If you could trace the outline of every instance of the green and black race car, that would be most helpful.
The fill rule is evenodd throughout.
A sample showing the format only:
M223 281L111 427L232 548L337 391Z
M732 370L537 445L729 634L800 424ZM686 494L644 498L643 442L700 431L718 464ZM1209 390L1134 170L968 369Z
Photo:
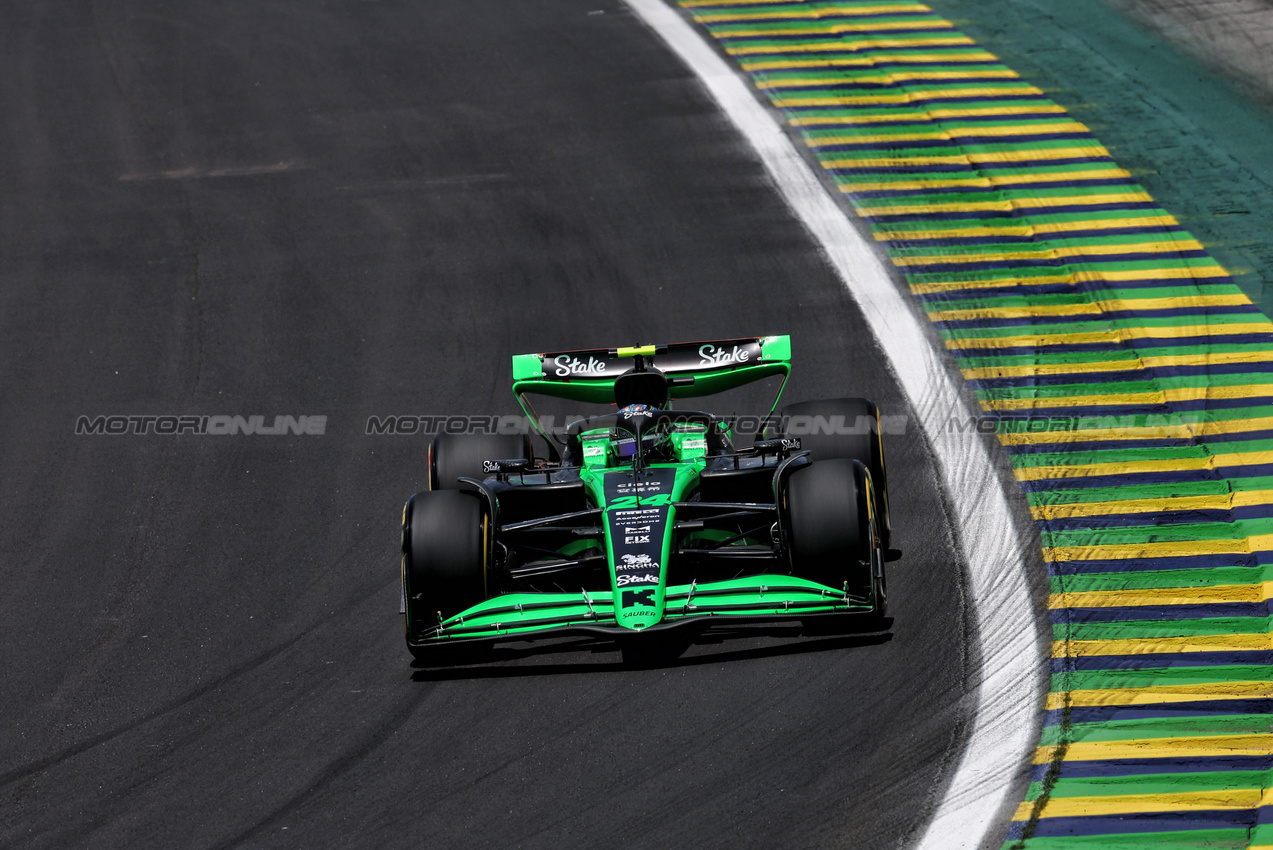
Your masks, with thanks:
M548 445L548 458L535 458L530 434L438 434L430 446L428 491L415 494L405 505L402 522L402 608L408 647L418 659L442 658L446 647L582 633L625 639L681 625L812 617L849 627L882 627L886 603L884 562L892 559L886 478L877 407L866 399L833 399L776 407L790 370L790 337L769 337L514 356L512 389L534 430ZM734 448L733 424L706 412L676 407L673 402L719 393L773 375L783 380L752 446ZM562 434L546 428L527 398L530 393L614 407L613 412L575 421Z

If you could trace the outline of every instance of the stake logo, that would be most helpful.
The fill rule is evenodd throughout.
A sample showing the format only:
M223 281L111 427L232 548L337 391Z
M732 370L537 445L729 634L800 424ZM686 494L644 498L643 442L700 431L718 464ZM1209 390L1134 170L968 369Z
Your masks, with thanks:
M616 584L620 587L636 584L657 584L659 580L659 576L653 572L649 574L639 574L635 575L621 574L616 577Z
M734 364L748 362L751 356L751 350L735 345L730 349L719 348L711 344L703 344L698 351L701 366L713 366Z
M602 375L606 373L607 363L590 355L586 361L570 355L559 355L554 359L555 373L557 377L566 377L574 375Z

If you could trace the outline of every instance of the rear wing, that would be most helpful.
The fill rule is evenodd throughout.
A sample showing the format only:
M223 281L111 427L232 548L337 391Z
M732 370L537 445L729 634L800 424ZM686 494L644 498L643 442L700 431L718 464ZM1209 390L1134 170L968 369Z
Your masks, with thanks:
M645 363L673 377L691 377L693 381L678 381L669 388L673 398L692 398L723 392L769 376L779 375L786 379L790 371L790 336L784 335L606 349L577 350L513 356L513 392L520 398L527 393L600 404L614 403L614 379L633 367L637 356L643 357Z

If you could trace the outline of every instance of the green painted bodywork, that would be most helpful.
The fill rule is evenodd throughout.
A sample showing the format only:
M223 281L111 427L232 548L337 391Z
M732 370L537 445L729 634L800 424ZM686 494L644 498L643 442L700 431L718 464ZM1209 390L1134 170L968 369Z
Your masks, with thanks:
M513 378L515 382L531 380L541 374L541 355L531 354L513 355L512 361L513 369Z
M845 593L805 579L781 574L771 574L695 585L675 585L663 589L661 622L677 622L697 618L728 618L816 614L869 610L869 606L849 601ZM613 592L575 594L515 593L494 597L444 621L441 638L488 638L517 636L547 629L566 629L572 627L610 627L620 634L621 622L616 619Z
M652 469L674 469L675 477L671 493L645 497L639 495L623 497L607 502L603 486L607 478L617 476L626 479L632 476L631 467L602 470L585 468L581 472L581 477L597 505L604 505L603 512L606 518L606 553L612 587L618 588L615 551L609 530L610 514L616 510L627 510L645 507L659 508L667 510L659 564L665 565L669 562L675 531L676 510L670 504L682 500L697 483L705 462L700 457L686 463L676 464L653 464ZM666 602L666 585L667 569L662 569L658 584L655 588L655 605L651 610L639 609L622 609L611 613L619 627L640 630L660 622L663 618Z

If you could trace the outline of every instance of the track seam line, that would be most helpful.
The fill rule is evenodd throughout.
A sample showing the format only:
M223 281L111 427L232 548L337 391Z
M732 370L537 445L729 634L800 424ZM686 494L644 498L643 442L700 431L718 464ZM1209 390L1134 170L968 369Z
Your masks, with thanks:
M717 104L757 153L789 207L816 241L860 309L893 370L934 453L934 461L954 512L956 545L966 567L968 597L981 641L979 670L968 671L969 681L976 683L976 701L967 745L929 824L914 846L920 850L978 847L1002 834L1008 824L1002 815L1033 754L1046 685L1042 662L1044 641L1034 614L1026 573L1030 550L1019 538L1006 497L985 444L976 435L945 427L954 416L972 416L934 346L883 265L795 148L781 126L756 99L750 89L679 14L659 0L623 0L694 73Z

